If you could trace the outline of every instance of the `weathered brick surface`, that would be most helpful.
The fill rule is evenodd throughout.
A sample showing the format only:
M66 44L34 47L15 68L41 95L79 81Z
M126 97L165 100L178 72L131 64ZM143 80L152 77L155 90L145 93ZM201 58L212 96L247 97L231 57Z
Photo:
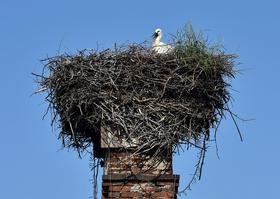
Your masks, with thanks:
M126 199L135 199L139 198L148 199L176 199L176 194L178 189L179 183L179 175L173 175L172 166L172 158L168 157L166 159L163 163L153 166L153 161L157 160L145 160L145 156L135 156L130 153L116 152L111 152L105 154L105 163L102 187L102 199L111 199L115 198Z
M171 174L172 172L172 158L168 158L167 156L166 160L162 161L156 158L152 158L145 156L135 155L131 153L117 152L109 152L111 153L106 153L105 158L104 174L106 175L113 174L135 174L139 173L152 174L158 175L159 174Z
M129 180L129 183L127 183L123 182L123 186L118 186L120 185L115 186L115 180L112 180L110 183L103 179L104 180L102 181L107 183L103 183L103 189L102 194L103 192L102 199L122 198L120 199L127 198L135 199L139 198L160 199L158 198L167 199L175 199L176 197L176 191L177 193L179 179L178 176L173 176L173 177L169 179L169 181L164 180L164 182L168 182L169 184L170 185L160 187L156 186L156 182L161 180L162 179L158 179L154 181L147 182L141 181L134 179Z

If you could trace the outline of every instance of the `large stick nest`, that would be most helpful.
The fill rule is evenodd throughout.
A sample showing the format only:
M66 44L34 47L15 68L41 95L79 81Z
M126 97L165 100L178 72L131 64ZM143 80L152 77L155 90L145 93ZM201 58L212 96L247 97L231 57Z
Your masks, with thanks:
M139 154L148 153L164 159L180 149L182 144L193 146L199 149L199 155L194 174L188 185L184 188L183 192L190 189L191 184L200 178L206 150L211 128L215 129L215 134L220 122L224 115L224 111L228 111L237 125L227 104L231 97L229 91L230 81L234 76L235 55L224 53L221 47L210 46L202 36L193 32L191 28L178 34L175 40L174 50L167 54L159 55L145 45L133 44L102 51L86 50L81 51L74 55L65 54L43 60L44 69L38 80L41 87L40 91L46 91L46 101L50 103L48 108L53 114L52 124L58 124L61 130L59 136L64 146L82 151L93 145L100 145L100 135L109 135L106 140L109 147L116 137L121 141L123 149L129 149ZM92 166L96 169L97 163Z
M133 145L136 151L146 151L151 149L159 151L175 151L182 143L195 144L208 137L210 128L215 126L222 116L230 97L228 90L229 85L228 78L234 78L234 55L225 54L221 51L206 49L203 43L198 42L188 46L180 42L175 48L174 52L163 55L156 54L148 48L142 45L130 45L100 52L94 51L82 51L75 55L61 55L44 60L45 69L40 81L41 86L48 92L47 99L61 129L60 136L65 146L83 150L92 145L97 136L101 127L112 134Z

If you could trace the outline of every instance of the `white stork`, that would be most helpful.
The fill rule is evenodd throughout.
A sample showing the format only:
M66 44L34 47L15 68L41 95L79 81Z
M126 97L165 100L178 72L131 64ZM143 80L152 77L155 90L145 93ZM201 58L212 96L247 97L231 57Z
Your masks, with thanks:
M165 42L161 42L161 40L163 33L162 35L162 30L159 28L157 28L153 34L152 50L159 54L165 54L170 52L174 49L173 47L169 45L164 43Z

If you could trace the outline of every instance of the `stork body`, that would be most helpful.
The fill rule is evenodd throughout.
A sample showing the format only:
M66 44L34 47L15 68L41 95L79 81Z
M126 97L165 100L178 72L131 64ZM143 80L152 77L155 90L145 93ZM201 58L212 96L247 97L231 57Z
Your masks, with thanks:
M159 54L165 54L171 52L173 49L173 47L163 42L161 42L161 40L163 33L162 35L162 30L158 28L157 28L154 33L153 35L153 39L152 46L153 51Z

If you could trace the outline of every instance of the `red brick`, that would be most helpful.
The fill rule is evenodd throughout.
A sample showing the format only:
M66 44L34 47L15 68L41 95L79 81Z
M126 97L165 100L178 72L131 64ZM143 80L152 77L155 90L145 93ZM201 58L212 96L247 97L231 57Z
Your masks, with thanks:
M121 194L121 198L125 197L129 197L127 198L132 197L139 197L139 194L135 192L122 192Z
M105 172L103 176L102 193L102 199L111 199L115 198L124 199L136 199L140 198L147 199L174 199L176 195L176 191L178 188L179 180L179 176L173 175L172 170L172 159L169 157L165 163L165 166L161 165L157 167L152 167L151 169L147 170L151 165L151 162L147 162L143 156L133 156L128 153L124 153L112 152L106 155L105 162L106 166L104 170ZM137 176L129 176L133 172ZM157 176L160 174L164 172L166 172L159 177ZM142 163L142 168L137 167Z

